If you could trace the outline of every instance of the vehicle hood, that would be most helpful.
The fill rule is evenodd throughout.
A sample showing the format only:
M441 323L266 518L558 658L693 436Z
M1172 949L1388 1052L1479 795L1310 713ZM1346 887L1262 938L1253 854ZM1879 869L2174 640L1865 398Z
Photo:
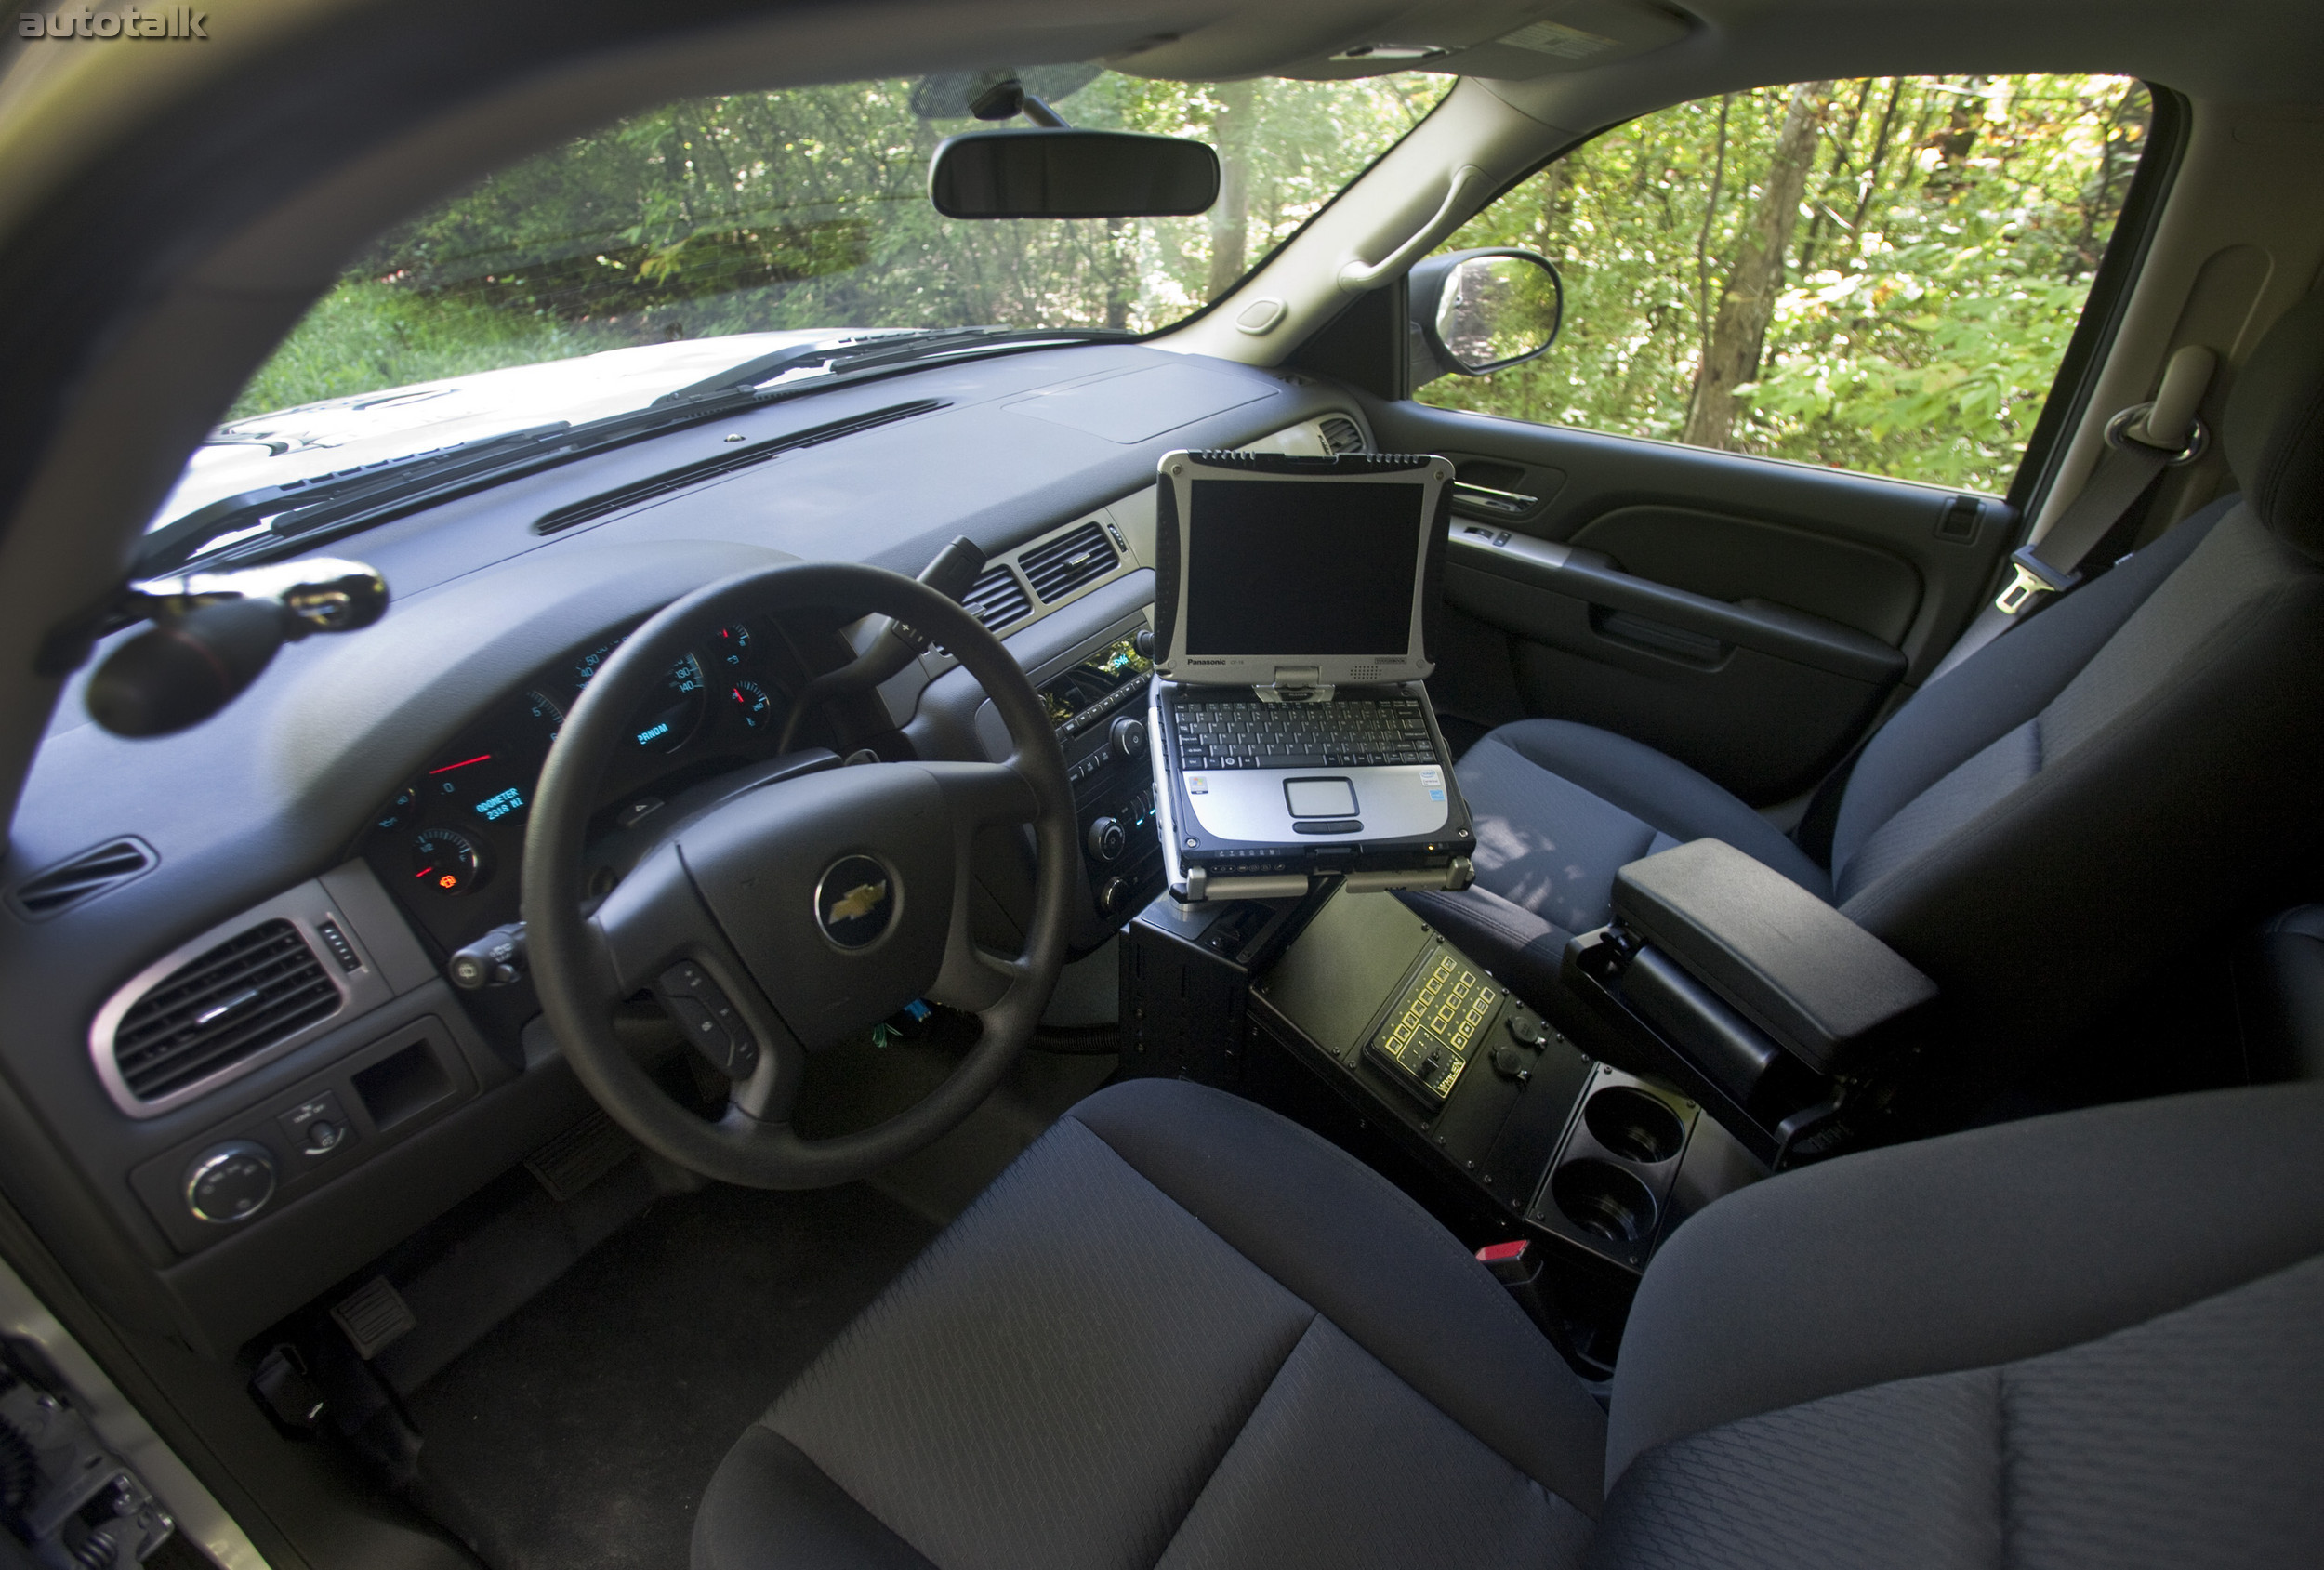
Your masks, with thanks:
M820 328L728 336L634 347L407 385L253 416L221 426L197 449L150 527L155 527L227 496L556 421L578 422L641 408L662 395L771 352L832 339L878 336L863 329Z

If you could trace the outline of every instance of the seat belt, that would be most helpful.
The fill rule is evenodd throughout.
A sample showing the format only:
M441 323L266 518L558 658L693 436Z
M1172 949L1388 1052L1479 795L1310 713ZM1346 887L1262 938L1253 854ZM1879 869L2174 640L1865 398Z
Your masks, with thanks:
M1982 611L1929 679L1934 681L2014 625L2026 610L2045 599L2065 594L2082 581L2081 565L2121 522L2164 468L2194 462L2209 448L2210 433L2195 414L2217 363L2214 352L2191 344L2173 353L2154 400L2119 412L2106 428L2107 450L2084 488L2040 539L2019 548L2010 558L2014 575L1994 601Z

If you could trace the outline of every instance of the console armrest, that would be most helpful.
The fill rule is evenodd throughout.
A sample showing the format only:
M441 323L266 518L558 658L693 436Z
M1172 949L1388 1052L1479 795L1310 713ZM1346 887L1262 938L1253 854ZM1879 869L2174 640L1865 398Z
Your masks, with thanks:
M1722 841L1705 838L1629 864L1617 872L1612 904L1618 923L1669 957L1806 1065L1827 1076L1840 1070L1874 1036L1936 996L1935 984L1889 947L1833 907L1767 866Z

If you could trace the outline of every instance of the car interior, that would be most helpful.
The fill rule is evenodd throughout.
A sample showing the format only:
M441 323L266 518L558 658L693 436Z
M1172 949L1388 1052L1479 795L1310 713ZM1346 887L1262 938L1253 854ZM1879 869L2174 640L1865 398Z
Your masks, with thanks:
M215 7L29 9L0 50L0 1567L330 1570L1071 1566L2311 1565L2324 1563L2324 11L2282 0L1904 7L1868 0L1217 0L580 4L218 0Z

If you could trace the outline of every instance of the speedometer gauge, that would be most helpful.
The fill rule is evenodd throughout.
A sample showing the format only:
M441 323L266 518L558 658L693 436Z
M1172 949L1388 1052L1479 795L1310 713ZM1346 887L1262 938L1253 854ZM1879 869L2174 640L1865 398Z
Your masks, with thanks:
M705 716L708 694L704 662L692 653L681 655L671 667L661 689L634 714L627 729L633 745L649 752L675 752L692 738ZM588 652L574 665L576 686L584 689L624 640L616 640Z

